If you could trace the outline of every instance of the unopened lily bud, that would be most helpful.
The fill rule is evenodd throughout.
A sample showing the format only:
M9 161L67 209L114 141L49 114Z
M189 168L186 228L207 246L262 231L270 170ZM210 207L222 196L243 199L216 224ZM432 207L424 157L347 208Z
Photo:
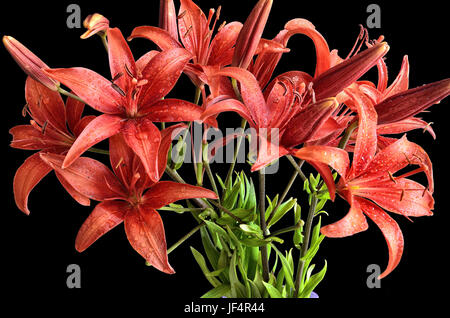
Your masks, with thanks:
M92 35L99 34L100 36L104 35L106 31L109 27L109 20L107 19L103 16L100 14L97 13L90 15L84 20L83 25L87 30L85 33L80 36L81 39L85 39L91 37Z
M239 67L245 69L247 69L251 62L257 50L272 6L273 0L260 0L253 9L242 28L237 39L232 64L232 66Z
M45 74L42 69L48 69L49 67L40 59L33 53L18 41L10 36L3 36L3 42L6 48L10 54L16 62L22 69L25 73L38 82L42 84L53 91L57 91L60 83L52 79Z
M173 0L160 0L159 23L159 27L167 31L174 39L178 40L177 17L175 7Z
M378 124L387 124L404 120L413 116L423 111L434 104L438 103L450 94L450 79L445 79L443 80L407 90L392 96L386 99L374 107L378 114Z
M356 81L378 62L378 60L384 56L388 52L389 48L388 43L382 42L340 63L324 72L314 79L312 89L314 90L316 99L318 100L330 97L334 97L344 89Z

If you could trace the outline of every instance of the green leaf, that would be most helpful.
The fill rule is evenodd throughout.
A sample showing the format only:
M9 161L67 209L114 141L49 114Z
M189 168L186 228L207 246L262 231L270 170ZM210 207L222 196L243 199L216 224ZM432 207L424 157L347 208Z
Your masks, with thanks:
M324 235L320 234L318 238L310 247L307 252L302 259L302 260L309 261L313 259L319 249L321 243L325 237Z
M236 270L236 261L237 253L235 252L232 257L231 259L229 271L229 275L231 288L231 296L234 298L246 298L246 289L244 285L239 281Z
M195 249L196 248L191 247L191 253L192 251L194 257L201 269L206 278L211 284L214 287L221 285L221 282L217 279L215 277L211 276L211 273L207 267L205 259L202 254Z
M256 214L252 209L248 209L238 208L231 211L230 212L244 222L253 222L256 218ZM223 216L216 221L218 224L223 225L228 225L235 224L236 220L229 215L227 214L223 214Z
M297 199L290 198L290 199L282 204L281 204L268 224L268 228L269 227L273 225L279 221L284 215L292 209L293 209L296 204ZM266 214L266 221L267 219L270 214Z
M216 179L217 177L218 182L220 185L222 189L222 191L225 191L226 188L223 181L217 173L216 175Z
M263 283L264 285L271 298L283 298L281 293L273 286L271 284L264 282Z
M285 256L272 244L271 245L272 247L275 251L280 259L280 260L282 264L282 269L284 270L285 276L286 281L290 288L294 289L293 270Z
M203 298L221 298L222 296L229 297L230 295L231 288L229 284L223 284L221 285L216 287L212 289L200 297Z
M206 228L203 226L200 230L201 238L203 246L204 249L209 262L215 270L219 269L218 264L219 257L220 253L219 252L214 245Z
M326 273L327 269L327 263L325 260L325 264L323 268L320 272L316 274L311 276L309 280L307 280L305 286L301 291L299 294L299 298L309 298L311 294L311 293L323 279Z

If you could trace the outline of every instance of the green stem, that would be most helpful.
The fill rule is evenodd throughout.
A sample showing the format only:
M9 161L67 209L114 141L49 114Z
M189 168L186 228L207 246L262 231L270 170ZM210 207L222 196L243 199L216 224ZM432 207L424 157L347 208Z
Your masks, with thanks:
M231 217L237 222L240 224L242 224L244 223L240 218L235 215L230 211L226 208L219 204L213 201L210 201L211 205L212 204L227 214Z
M178 173L178 172L174 170L167 166L166 166L165 172L170 176L171 179L179 183L186 184L186 183L183 179ZM191 199L200 207L205 209L210 208L211 208L211 206L207 200L196 198Z
M355 122L348 126L344 134L339 143L338 148L342 149L346 149L345 148L353 132L357 127L358 126L358 122Z
M297 172L300 176L303 181L306 181L307 179L307 178L302 171L300 167L291 155L286 155L287 158L296 170Z
M296 169L289 181L276 206L274 210L272 211L267 220L267 223L270 223L271 220L276 213L280 206L283 202L291 188L296 179L298 175L298 173ZM300 168L302 167L305 161L304 160L300 160L297 164L299 167Z
M199 230L204 226L206 225L205 223L201 223L194 228L180 239L169 248L168 247L167 254L169 254L184 242L188 239Z
M301 247L298 266L296 275L295 288L295 293L293 297L298 298L299 293L302 288L302 278L305 265L305 261L303 259L307 252L309 247L309 243L311 234L312 226L313 221L318 200L316 193L312 193L312 200L308 214L305 229L304 240Z
M85 102L79 97L65 90L59 86L58 85L58 89L57 87L58 92L62 94L77 100L85 104L87 103Z
M298 224L281 229L276 231L272 233L271 233L269 237L272 237L280 235L286 233L294 231L300 228L303 224L303 222L299 222Z
M214 176L211 170L210 165L207 159L205 161L204 159L204 164L206 172L212 186L213 190L216 194L218 198L219 203L220 205L220 198L217 186L215 180Z
M243 137L243 135L239 135L237 139L237 143L236 143L233 156L233 160L228 171L225 181L225 187L228 187L228 185L230 181L235 168L236 163L237 159L238 153L239 152ZM247 122L245 119L242 119L241 124L241 129L245 129Z
M109 53L109 50L108 45L106 32L101 35L100 36L101 39L105 49L106 49L106 52Z
M99 149L97 148L92 147L87 150L89 152L101 154L108 155L110 154L108 150Z
M260 226L263 232L264 237L269 235L267 228L265 217L265 210L266 212L265 205L265 170L263 167L259 172L259 199L260 221ZM267 245L260 246L262 264L263 276L264 281L269 282L269 269L268 258Z

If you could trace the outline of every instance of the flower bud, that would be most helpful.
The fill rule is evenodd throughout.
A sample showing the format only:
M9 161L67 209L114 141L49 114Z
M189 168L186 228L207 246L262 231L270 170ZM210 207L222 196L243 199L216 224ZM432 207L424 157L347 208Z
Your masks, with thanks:
M232 66L239 67L245 69L247 69L251 62L256 52L261 39L262 34L268 19L269 14L272 6L273 0L260 0L256 5L250 14L243 26L236 41L236 45L232 63Z
M52 79L45 74L42 69L48 69L49 67L40 59L17 40L10 36L3 36L3 42L6 48L10 54L16 62L22 69L25 73L38 82L42 84L53 91L57 91L59 84L60 83Z
M100 14L96 13L95 13L91 15L90 15L84 20L83 25L87 30L85 33L80 36L81 39L85 39L91 37L92 35L99 34L100 36L104 35L106 31L109 27L109 20Z

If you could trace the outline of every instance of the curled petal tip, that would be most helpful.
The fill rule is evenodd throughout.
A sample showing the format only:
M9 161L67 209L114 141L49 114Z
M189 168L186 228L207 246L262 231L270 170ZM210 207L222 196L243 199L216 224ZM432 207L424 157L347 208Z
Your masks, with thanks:
M91 37L91 36L96 34L103 35L105 32L109 27L109 20L104 17L103 15L97 13L93 13L95 14L90 15L84 20L83 25L87 30L85 33L80 36L81 39L85 39Z

